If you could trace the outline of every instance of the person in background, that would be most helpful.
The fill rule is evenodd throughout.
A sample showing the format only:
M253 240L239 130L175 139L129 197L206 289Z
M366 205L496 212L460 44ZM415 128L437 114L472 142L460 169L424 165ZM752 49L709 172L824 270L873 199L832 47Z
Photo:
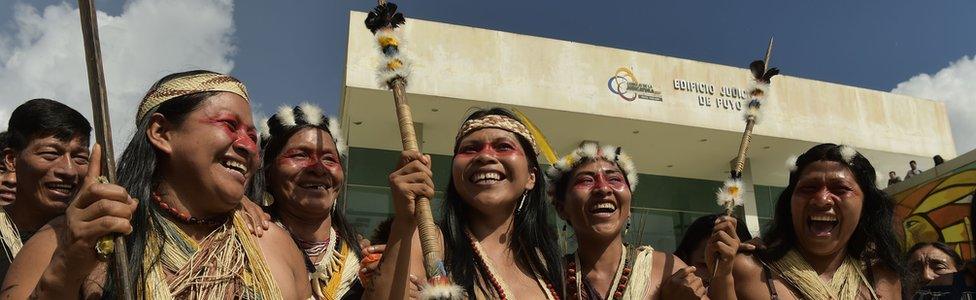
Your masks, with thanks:
M702 279L707 287L712 273L708 270L705 258L705 250L708 240L711 235L717 218L725 214L713 214L700 217L694 220L692 224L688 227L677 248L673 254L689 265L696 268L695 274ZM736 231L739 238L743 241L747 241L753 239L746 226L737 226Z
M7 143L1 149L5 172L4 189L16 181L15 198L0 208L0 242L5 253L4 259L0 259L0 276L4 276L8 268L23 246L45 223L65 213L69 203L78 192L89 164L89 144L91 125L79 112L60 102L48 99L32 99L14 109L8 122Z
M906 259L909 270L909 275L905 282L906 295L913 295L917 289L928 284L940 276L955 273L963 267L964 263L961 257L949 246L940 242L921 242L916 244L906 252Z
M902 181L903 180L899 177L897 175L895 171L890 171L888 175L889 175L888 186L895 184Z
M907 180L913 176L920 174L921 174L922 171L917 168L917 162L913 160L909 162L910 166L910 170L906 173L905 180Z
M934 156L933 157L933 161L935 166L938 166L945 162L941 155L936 155Z
M5 206L13 202L16 198L16 174L12 168L8 168L6 163L0 162L0 206ZM0 153L9 146L9 132L2 132L0 135Z

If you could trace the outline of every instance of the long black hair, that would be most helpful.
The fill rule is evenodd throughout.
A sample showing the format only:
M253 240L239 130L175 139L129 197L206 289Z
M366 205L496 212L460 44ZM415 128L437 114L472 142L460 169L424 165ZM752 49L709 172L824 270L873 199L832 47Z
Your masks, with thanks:
M268 208L269 213L276 219L280 219L278 212L278 203L285 200L278 201L278 196L273 193L274 189L270 186L272 181L270 179L275 160L291 137L304 129L311 128L325 131L333 140L338 132L334 133L329 129L329 118L323 115L319 116L321 121L316 124L310 123L311 116L300 106L295 106L292 111L296 125L284 125L277 114L271 117L267 123L269 136L262 136L261 146L263 152L261 178L261 183L254 185L261 188L275 199ZM358 236L355 230L346 219L344 206L337 203L335 208L331 213L331 225L338 235L349 247L357 257L362 257L358 241ZM346 155L340 153L340 164L345 172ZM345 182L341 182L340 186L345 186Z
M157 112L174 124L181 124L189 113L197 109L203 101L220 92L201 92L173 98L152 109L140 120L136 120L137 128L118 162L117 171L118 184L126 189L131 197L139 200L137 208L131 219L133 230L125 239L127 250L130 281L135 289L144 293L145 289L137 285L145 284L144 268L150 268L143 265L143 258L146 252L146 243L151 231L160 236L164 235L160 223L159 207L151 200L153 190L161 179L158 171L159 159L164 158L150 142L147 133L152 115ZM114 270L116 264L109 264L103 291L103 299L116 299L118 290L122 287L115 287ZM155 83L146 94L146 98L165 83L173 79L200 74L219 74L214 72L202 70L196 70L167 75ZM150 258L151 264L159 263L159 255ZM170 242L163 239L163 243Z
M536 177L535 187L528 191L524 208L515 212L512 238L509 246L515 257L517 263L525 267L535 268L550 283L555 285L560 282L561 266L558 259L562 255L558 252L555 230L549 219L549 206L545 196L545 180L532 144L522 136L515 134L518 141L524 151L530 170ZM489 274L481 264L471 263L477 261L474 251L465 233L469 221L468 217L473 208L458 195L452 175L444 199L440 226L444 236L446 260L453 281L464 288L470 295L474 295L476 278L477 274ZM469 115L465 121L491 115L498 115L508 117L514 120L519 120L510 110L500 108L478 110ZM459 140L455 142L454 152L457 153ZM536 250L541 251L542 257L537 256Z
M901 261L899 237L892 231L894 203L888 195L877 187L875 169L864 156L856 152L849 162L844 159L842 150L845 146L827 143L814 146L797 159L795 170L790 172L789 183L777 200L773 220L763 241L768 248L758 254L766 261L778 260L797 244L791 212L791 201L794 190L804 169L811 164L820 161L831 161L843 164L851 171L864 195L859 221L846 246L847 254L859 259L871 266L881 265L901 276L905 273L905 267Z

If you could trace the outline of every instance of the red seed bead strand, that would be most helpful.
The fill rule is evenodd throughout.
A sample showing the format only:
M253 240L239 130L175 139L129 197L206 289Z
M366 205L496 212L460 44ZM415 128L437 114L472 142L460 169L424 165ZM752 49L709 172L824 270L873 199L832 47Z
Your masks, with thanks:
M161 196L157 193L153 193L152 198L161 209L169 215L177 220L187 224L200 225L217 225L222 224L226 221L227 217L214 217L201 219L191 216L187 212L182 212L162 201Z
M574 299L580 299L581 292L577 286L577 276L583 276L577 272L577 266L574 259L570 259L568 263L568 267L566 270L566 278L569 295ZM623 294L627 287L629 282L629 277L632 271L630 267L624 267L621 274L618 286L617 286L613 295L609 295L614 299L622 299ZM625 266L629 266L631 262L628 258L624 263Z

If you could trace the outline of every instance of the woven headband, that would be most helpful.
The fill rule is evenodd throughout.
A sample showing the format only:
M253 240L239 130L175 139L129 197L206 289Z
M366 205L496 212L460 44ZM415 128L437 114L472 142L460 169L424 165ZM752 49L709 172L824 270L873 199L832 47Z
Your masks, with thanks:
M487 128L496 128L508 131L519 135L526 139L532 145L534 153L539 154L539 149L533 137L525 126L516 120L506 116L500 115L487 115L480 118L471 119L464 122L460 128L456 137L456 141L460 141L461 138L474 131Z
M249 102L248 94L244 85L236 79L227 75L211 73L205 73L203 74L191 75L170 80L164 83L158 88L144 98L139 107L136 118L137 121L145 117L148 112L165 102L172 99L183 96L203 92L230 92L238 95Z

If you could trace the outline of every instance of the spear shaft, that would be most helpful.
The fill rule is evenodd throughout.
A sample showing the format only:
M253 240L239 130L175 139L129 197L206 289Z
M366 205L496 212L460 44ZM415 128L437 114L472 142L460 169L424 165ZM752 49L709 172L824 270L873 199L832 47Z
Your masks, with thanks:
M86 61L96 140L103 150L102 167L103 176L111 183L116 183L116 168L106 90L101 57L96 11L92 0L78 0L79 6ZM112 256L114 263L115 278L121 291L122 299L132 299L132 286L128 274L127 254L124 237L117 234L114 238L114 252Z

